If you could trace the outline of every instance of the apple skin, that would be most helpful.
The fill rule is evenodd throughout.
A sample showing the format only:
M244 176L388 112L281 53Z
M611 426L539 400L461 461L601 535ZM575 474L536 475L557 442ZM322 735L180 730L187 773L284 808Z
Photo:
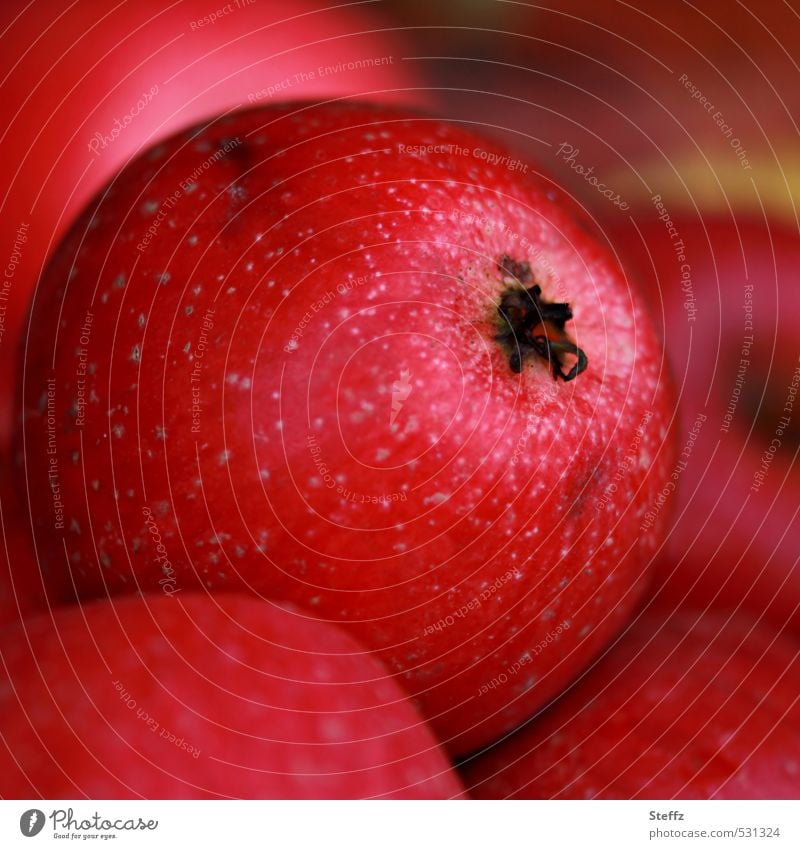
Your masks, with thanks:
M40 341L25 350L24 433L18 454L22 489L32 500L38 553L56 596L74 584L82 598L167 586L249 590L296 603L345 627L395 671L451 751L466 752L509 730L562 689L624 623L645 585L648 564L663 537L660 524L639 535L640 519L674 463L669 428L674 409L658 343L647 315L569 203L542 177L491 165L471 152L508 153L453 126L372 106L295 104L242 113L174 138L129 167L78 221L45 273L30 319ZM568 300L575 313L566 328L589 358L588 368L573 381L555 380L550 364L534 355L516 375L497 337L499 300L513 281L497 267L503 256L529 262L547 300ZM178 198L145 244L159 208L192 173L197 187ZM457 145L471 154L419 152L419 145ZM56 513L49 483L57 487L64 514ZM531 654L545 640L549 651Z
M681 416L678 451L688 448L676 490L667 494L665 509L674 517L656 568L657 600L667 607L685 603L696 607L745 608L781 627L788 623L800 634L800 564L798 558L800 472L796 456L800 441L800 403L796 400L800 383L800 347L794 322L800 306L796 274L800 259L800 238L796 232L770 221L740 215L735 219L670 213L691 275L691 291L682 291L681 266L663 221L653 216L636 215L636 228L610 228L607 235L619 252L625 271L641 280L662 334L679 393ZM747 327L746 301L752 311L752 327ZM789 426L780 426L787 415Z
M465 764L462 771L466 787L473 798L670 799L796 799L800 790L800 764L797 757L797 740L800 733L800 704L798 700L798 642L748 619L683 610L668 619L645 612L620 639L550 710L492 749Z
M211 21L202 21L226 5L215 0L195 0L170 5L154 0L110 6L103 0L79 0L75 2L8 0L0 11L0 29L4 34L0 65L6 120L0 145L3 161L11 164L0 179L0 195L5 225L0 235L3 274L9 261L15 260L9 297L0 306L0 430L0 450L6 450L10 437L16 340L23 330L29 299L47 257L85 204L125 163L158 140L197 121L250 104L305 97L324 99L357 95L389 103L425 103L426 95L411 65L400 60L407 52L405 39L373 11L362 7L320 9L307 0L245 3ZM386 61L371 66L320 74L318 68L384 57ZM114 122L126 122L121 132Z
M368 798L449 798L461 795L459 782L431 734L395 682L372 656L337 628L316 621L301 611L231 594L216 597L187 593L101 601L36 617L2 632L2 655L10 684L0 698L0 732L5 743L0 750L0 794L4 798Z

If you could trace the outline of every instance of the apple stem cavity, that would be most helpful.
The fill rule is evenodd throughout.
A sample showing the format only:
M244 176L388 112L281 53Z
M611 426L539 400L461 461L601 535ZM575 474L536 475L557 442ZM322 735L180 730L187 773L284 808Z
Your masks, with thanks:
M588 357L568 336L565 329L566 322L574 318L569 303L549 302L542 297L542 289L537 283L529 287L524 285L534 280L530 265L527 261L518 262L504 255L497 264L506 284L497 309L503 328L494 338L508 351L510 369L515 373L521 373L524 360L531 351L548 362L555 378L570 382L588 367ZM565 357L574 356L575 362L569 370L565 371Z

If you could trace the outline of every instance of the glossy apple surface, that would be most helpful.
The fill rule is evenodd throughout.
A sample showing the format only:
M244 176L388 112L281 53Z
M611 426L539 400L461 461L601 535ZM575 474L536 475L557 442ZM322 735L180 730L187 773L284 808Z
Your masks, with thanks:
M173 138L129 167L79 220L48 269L32 311L38 341L27 348L20 486L32 500L38 552L45 568L86 597L154 588L164 578L217 591L242 588L302 604L322 618L343 624L397 673L451 749L466 751L509 729L558 692L623 623L641 590L661 535L660 524L640 535L641 518L673 463L668 433L674 411L659 344L638 300L558 190L542 176L520 173L509 153L450 125L364 105L295 104L239 114Z
M465 765L464 776L468 792L476 798L663 799L796 799L800 789L797 742L800 731L797 642L749 619L684 612L667 619L645 615L551 710L502 743Z
M447 798L460 795L459 783L433 737L397 685L375 659L341 631L297 611L233 595L213 599L204 595L174 592L171 598L163 594L98 602L32 618L0 633L0 645L7 682L0 696L0 792L4 798L410 798Z

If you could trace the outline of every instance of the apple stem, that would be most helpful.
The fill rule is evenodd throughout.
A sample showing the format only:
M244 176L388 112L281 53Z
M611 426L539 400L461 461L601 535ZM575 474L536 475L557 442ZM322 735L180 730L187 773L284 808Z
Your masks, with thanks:
M550 302L543 299L541 287L537 284L526 288L525 284L534 279L529 262L518 262L504 255L497 264L508 285L501 296L498 314L504 326L495 338L508 350L510 367L513 373L520 373L527 354L533 352L550 363L554 378L569 382L586 370L588 363L587 355L566 335L565 324L574 317L569 303ZM565 371L564 356L574 356L576 361L569 371Z

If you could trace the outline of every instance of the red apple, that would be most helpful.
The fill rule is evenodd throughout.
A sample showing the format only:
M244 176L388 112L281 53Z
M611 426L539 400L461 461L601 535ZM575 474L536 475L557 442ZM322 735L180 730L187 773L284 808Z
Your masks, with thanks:
M800 444L800 348L794 322L800 306L796 277L800 256L800 237L797 232L753 217L730 219L676 215L662 202L661 217L636 215L635 226L608 230L627 271L642 280L660 321L681 402L680 454L671 481L646 512L645 528L651 515L671 512L675 517L658 564L659 601L670 606L684 602L696 606L745 607L781 625L789 620L800 629L800 567L798 560L800 473L796 455Z
M748 619L702 615L686 611L667 620L645 614L552 709L485 754L477 756L464 766L465 783L473 798L728 799L796 799L800 790L800 761L797 753L800 719L798 679L800 646L794 641Z
M104 0L79 0L68 5L52 0L7 0L0 9L2 98L5 111L0 146L5 169L0 184L0 203L5 224L0 239L0 449L7 446L14 353L31 292L45 260L75 216L102 185L131 157L178 129L221 112L243 106L301 97L333 98L357 95L385 102L410 103L423 99L412 65L401 60L408 53L402 35L389 29L381 17L363 5L322 9L308 0L226 3L204 0L168 4L153 0L108 5Z
M25 363L23 488L30 494L42 564L85 597L155 588L162 581L217 590L242 588L302 604L322 618L343 624L397 673L452 750L464 752L508 730L557 693L627 619L661 536L660 524L640 535L638 527L674 462L667 433L674 410L653 328L612 261L548 179L513 167L511 153L449 125L365 105L295 104L242 113L175 137L126 169L81 217L49 267L34 302ZM557 647L534 658L536 646L556 640Z
M172 597L154 596L99 602L30 619L0 634L2 658L8 681L0 696L0 794L4 798L344 798L446 798L460 795L460 786L434 739L394 681L374 658L338 629L316 621L299 611L233 595L216 598L175 592Z

